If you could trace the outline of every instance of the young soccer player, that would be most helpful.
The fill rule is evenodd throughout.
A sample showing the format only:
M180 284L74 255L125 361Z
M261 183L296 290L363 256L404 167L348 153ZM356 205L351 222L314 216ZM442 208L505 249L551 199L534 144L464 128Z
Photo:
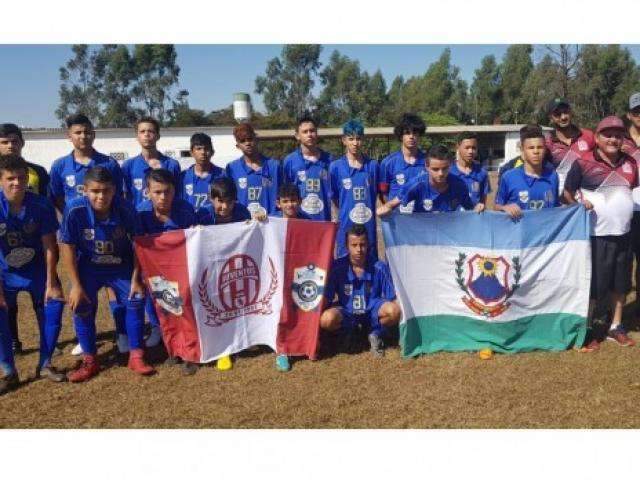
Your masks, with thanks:
M323 329L339 333L342 338L343 349L348 353L352 351L354 340L360 330L368 335L371 353L378 358L384 356L384 329L398 323L401 316L401 309L395 301L396 295L388 265L384 262L373 259L369 253L368 233L364 225L354 223L344 235L348 254L334 261L328 282L325 295L330 306L321 314L320 325Z
M394 129L394 134L401 143L401 148L383 159L380 166L380 180L379 189L384 202L398 197L403 186L412 179L424 172L425 162L425 153L419 149L420 137L425 134L426 126L423 120L417 115L405 113ZM407 207L400 207L403 213L412 213L414 205L410 203Z
M462 132L458 137L456 144L456 157L450 168L450 173L458 177L466 183L473 206L479 205L480 211L484 210L486 203L486 197L491 190L487 170L477 161L478 143L478 137L476 133L468 132Z
M391 200L378 208L377 213L381 217L387 215L400 205L407 206L410 202L414 202L414 212L450 212L463 209L481 212L483 208L477 205L474 207L465 182L450 173L451 156L448 149L441 145L435 145L429 149L425 165L426 174L414 178L402 188L398 197Z
M109 170L113 178L117 197L122 196L122 171L116 160L95 150L93 146L95 138L95 131L91 122L85 115L77 114L66 119L67 135L73 146L72 153L53 162L50 173L49 193L56 208L62 214L66 206L74 199L82 196L84 187L84 176L89 169L95 166L103 166ZM114 320L116 332L116 343L121 353L126 353L128 345L124 323L125 308L116 301L114 294L108 290L109 306ZM72 351L73 355L80 355L82 351L80 346L76 345Z
M284 182L295 184L299 190L301 201L301 210L312 219L331 221L331 204L329 178L329 166L332 160L331 155L318 147L318 138L317 123L311 116L305 115L299 119L296 126L295 137L299 144L299 148L284 158Z
M621 151L625 133L624 123L619 117L609 116L600 121L596 130L596 149L574 162L566 178L564 196L566 203L576 203L576 192L586 208L594 211L591 238L592 264L591 289L591 330L583 351L597 351L601 342L606 338L614 341L623 346L632 346L636 344L626 333L622 325L622 311L626 296L631 287L632 254L631 250L630 227L633 211L632 189L638 186L638 168L635 160ZM609 318L609 308L613 312Z
M272 215L273 217L288 218L294 218L308 220L312 220L312 217L304 212L301 208L301 200L299 191L295 184L289 183L284 183L280 188L278 192L277 203L278 210Z
M147 375L154 373L154 369L144 361L143 336L144 300L145 290L140 278L131 238L136 229L135 213L128 204L117 197L113 176L107 168L98 166L88 170L84 177L84 196L73 200L66 208L60 231L60 239L65 268L71 278L71 288L68 298L68 304L72 311L75 330L83 352L82 364L67 376L71 382L85 382L100 372L96 354L96 331L95 318L97 307L97 291L103 287L111 287L114 291L118 302L126 307L125 324L130 349L128 367L138 374Z
M545 140L542 129L537 125L530 124L520 129L520 137L522 156L524 163L522 168L515 168L508 171L501 177L495 200L495 210L503 211L513 218L520 218L523 210L535 210L560 206L559 199L559 182L558 175L551 165L545 163L544 158L546 153Z
M24 141L22 131L17 125L10 123L0 124L0 155L16 155L20 156L24 145ZM33 193L45 196L47 195L49 182L49 175L44 167L30 162L26 162L28 169L28 177L27 190ZM19 332L17 320L18 311L16 303L15 307L11 306L7 312L10 329L13 336L13 345L14 353L18 354L22 352L22 346L19 340Z
M201 225L211 225L245 221L251 219L251 214L247 208L236 200L237 192L235 184L232 180L226 177L216 179L211 185L210 192L210 203L197 211L197 223Z
M140 203L137 210L138 224L137 234L157 234L172 230L189 228L197 223L196 215L191 204L185 200L175 197L174 177L170 171L163 169L156 169L148 171L146 179L146 189L145 196L149 198ZM158 345L162 339L162 334L158 317L154 308L151 296L147 294L145 306L146 311L152 326L150 335L146 343L147 347ZM196 371L198 366L189 362L183 362L182 368L184 375L193 375ZM170 358L167 363L172 364L177 363L177 359Z
M40 358L36 371L36 377L45 377L53 381L60 382L67 380L65 375L57 372L51 365L51 359L60 333L63 299L62 291L56 269L58 258L58 247L56 241L56 232L59 226L54 207L45 197L27 191L28 166L22 157L15 155L0 156L0 247L5 263L5 270L3 274L4 300L8 308L15 308L19 291L29 292L40 333ZM51 316L55 309L57 315ZM57 307L48 304L57 303Z
M283 177L281 164L274 159L265 156L258 150L258 139L252 126L244 122L234 128L233 133L236 140L236 146L244 155L226 165L226 176L232 179L236 185L238 194L237 201L246 206L253 216L257 214L261 218L276 212L276 203L277 193Z
M181 172L179 196L190 203L196 211L200 208L210 204L209 195L210 186L215 179L225 175L224 170L211 162L214 152L211 137L204 133L196 133L191 136L190 143L190 150L195 162L192 166Z
M377 162L365 156L363 152L364 126L359 120L350 120L343 125L343 131L342 142L345 148L345 155L331 163L329 171L332 199L338 210L337 257L341 257L347 254L346 240L346 233L353 224L359 224L364 226L367 232L370 247L369 252L373 257L377 258L377 250L376 219L373 213L378 192L379 174L379 168Z
M147 198L146 194L145 179L148 172L153 169L164 168L172 173L176 190L179 186L181 169L178 161L161 153L157 148L157 143L160 138L160 125L156 119L149 117L143 117L135 123L136 138L141 147L141 153L137 156L127 159L123 164L122 169L124 180L124 191L125 197L135 208Z

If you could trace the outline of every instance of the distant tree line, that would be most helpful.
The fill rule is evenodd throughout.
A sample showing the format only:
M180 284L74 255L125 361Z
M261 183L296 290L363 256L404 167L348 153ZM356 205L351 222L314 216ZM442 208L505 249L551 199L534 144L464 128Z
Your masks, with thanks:
M399 74L388 86L380 69L372 74L362 69L358 61L334 50L325 66L320 61L322 45L285 45L279 56L268 61L264 74L255 79L255 93L262 96L266 112L254 114L252 121L257 128L289 128L302 112L312 112L323 126L337 126L352 117L360 118L368 126L388 126L404 111L419 113L429 125L547 122L544 106L552 97L561 96L570 99L579 124L592 127L607 114L623 114L629 94L640 89L640 69L627 49L618 45L511 45L500 60L491 54L481 58L470 85L460 77L460 69L451 63L451 51L446 47L435 62L425 66L424 74L405 78ZM137 45L132 48L120 45L73 45L73 57L60 70L60 103L56 113L61 120L71 112L82 111L90 115L100 127L129 127L139 115L154 115L166 126L215 126L234 124L232 107L207 112L190 106L187 90L178 89L180 69L177 64L177 55L173 45Z

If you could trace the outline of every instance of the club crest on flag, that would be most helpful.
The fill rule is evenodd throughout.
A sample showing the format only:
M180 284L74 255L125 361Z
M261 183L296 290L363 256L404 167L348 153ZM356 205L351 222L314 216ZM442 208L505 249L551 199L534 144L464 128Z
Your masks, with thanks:
M232 256L226 261L216 279L210 278L209 268L205 268L201 276L198 288L198 292L201 303L206 312L205 324L212 327L218 327L238 317L248 315L270 315L273 311L271 302L278 288L278 276L273 260L269 256L269 266L270 284L266 292L260 297L261 282L260 271L257 263L250 255L238 254ZM222 305L218 306L211 297L209 293L209 282L217 286L217 296Z
M324 284L327 272L313 264L308 265L294 269L294 281L292 287L292 297L296 305L302 310L307 312L316 309L320 303L324 289Z
M475 254L468 259L466 254L460 252L455 264L456 281L459 287L466 295L461 298L462 302L475 313L487 317L497 317L506 311L510 305L508 301L518 288L521 275L521 266L519 257L513 257L510 262L503 257L492 257ZM509 284L510 273L513 268L513 282Z
M179 286L178 282L169 281L162 276L156 276L148 278L153 300L165 311L174 315L179 316L183 314L183 307L184 302L179 293Z

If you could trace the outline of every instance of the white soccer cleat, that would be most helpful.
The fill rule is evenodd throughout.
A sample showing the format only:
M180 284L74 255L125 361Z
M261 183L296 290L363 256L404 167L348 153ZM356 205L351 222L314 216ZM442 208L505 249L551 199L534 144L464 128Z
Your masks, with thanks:
M83 351L81 346L79 343L71 350L71 354L75 356L77 356L82 355Z
M129 352L129 348L128 337L126 334L118 334L117 337L116 343L118 351L123 354Z
M161 328L155 326L151 328L151 332L149 336L147 338L145 342L146 347L154 347L158 345L159 345L162 340Z

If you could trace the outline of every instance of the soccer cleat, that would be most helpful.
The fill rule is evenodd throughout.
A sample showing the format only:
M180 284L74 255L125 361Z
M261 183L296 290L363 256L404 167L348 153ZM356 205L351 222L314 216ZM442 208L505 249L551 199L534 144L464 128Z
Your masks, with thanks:
M13 390L19 386L19 378L16 372L12 374L6 376L0 380L0 395L5 394L12 390Z
M12 342L12 346L14 355L21 355L23 352L22 344L19 340L15 340Z
M71 355L78 356L83 354L83 351L81 345L78 343L71 351Z
M151 366L146 363L144 359L144 351L141 349L134 349L129 352L128 368L138 374L143 375L150 375L155 373L155 369Z
M220 371L227 371L231 369L232 369L233 363L231 358L232 357L228 355L218 359L216 363L216 368Z
M582 353L592 353L598 351L600 347L600 343L598 340L594 339L587 344L580 348L579 351Z
M118 351L122 354L127 353L131 350L129 350L128 336L125 334L117 334L116 344Z
M374 333L370 333L368 336L370 347L370 351L374 356L379 358L384 357L385 353L385 349L383 340L380 336Z
M282 372L286 372L291 370L291 367L288 356L283 354L279 354L276 358L276 366L277 370Z
M57 383L66 382L67 378L65 374L59 372L53 367L49 365L36 370L36 378L45 378L49 380Z
M170 356L164 361L164 365L167 366L174 366L179 364L180 363L180 359L177 357Z
M198 365L194 363L186 361L185 360L181 366L181 368L183 375L188 376L194 375L197 371L198 369Z
M607 335L607 340L611 340L617 342L618 345L623 346L629 346L631 347L636 345L636 342L628 336L622 325L620 325L613 329L610 329Z
M76 369L70 372L67 376L68 380L73 383L77 383L86 381L90 379L98 374L100 369L96 359L95 355L83 354L83 359L81 365Z
M150 334L145 341L145 346L150 348L159 345L162 340L162 336L160 327L156 326L152 326Z

